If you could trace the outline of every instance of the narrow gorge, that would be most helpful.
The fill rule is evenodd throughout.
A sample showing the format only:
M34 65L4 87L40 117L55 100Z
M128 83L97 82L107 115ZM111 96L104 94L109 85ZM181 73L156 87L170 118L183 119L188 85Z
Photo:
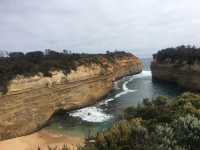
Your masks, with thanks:
M133 75L142 72L142 63L138 58L131 54L126 53L119 56L114 56L113 61L109 61L107 57L101 59L101 64L93 62L89 64L80 64L76 69L72 70L67 74L62 71L64 70L55 70L51 72L52 76L50 77L45 76L41 73L31 76L27 77L22 75L17 75L14 79L10 80L7 86L7 92L0 94L0 140L3 140L29 134L38 130L48 123L49 119L57 112L62 110L67 111L78 109L86 106L94 104L107 94L112 89L114 81L128 75Z

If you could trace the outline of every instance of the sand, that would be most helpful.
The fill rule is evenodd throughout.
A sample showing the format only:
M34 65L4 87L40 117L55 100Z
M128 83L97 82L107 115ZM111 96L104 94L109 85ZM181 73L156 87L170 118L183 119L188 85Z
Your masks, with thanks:
M66 135L57 134L53 133L49 133L48 131L45 131L43 130L36 133L29 135L12 139L7 140L3 141L0 142L0 150L38 150L38 146L39 148L40 146L41 150L48 150L48 146L53 147L57 146L57 147L61 148L64 144L69 146L68 147L72 149L70 150L75 150L77 145L83 145L84 141L84 139L80 137L74 137Z

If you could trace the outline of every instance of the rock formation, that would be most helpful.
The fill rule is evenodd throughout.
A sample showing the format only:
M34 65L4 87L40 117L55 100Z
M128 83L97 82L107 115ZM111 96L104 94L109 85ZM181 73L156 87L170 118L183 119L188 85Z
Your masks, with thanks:
M187 51L185 52L187 56L186 58L183 56L181 55L185 54L181 51L179 51L175 50L176 54L177 53L175 56L175 54L171 56L169 54L162 54L163 56L157 56L159 54L155 54L154 57L154 58L151 64L152 76L154 80L158 80L163 81L172 82L176 83L182 87L188 90L195 91L200 91L200 63L199 61L194 59L191 61L192 56L187 55ZM162 52L164 53L164 51L161 50L159 55L161 55ZM168 52L171 52L169 49ZM165 52L165 53L166 53L166 49ZM178 55L179 53L179 56L177 56ZM159 59L157 58L160 57Z
M52 77L45 77L40 73L37 75L30 77L18 76L14 79L9 82L8 87L8 93L0 95L0 140L12 138L29 134L41 128L46 124L53 114L61 110L69 111L71 110L78 109L82 107L94 104L103 97L111 90L113 85L113 81L118 79L124 76L129 75L136 74L142 71L142 64L138 58L130 54L116 59L113 63L108 62L106 59L102 62L108 66L104 67L95 63L88 65L80 65L76 70L72 70L68 75L64 74L61 70L52 72Z

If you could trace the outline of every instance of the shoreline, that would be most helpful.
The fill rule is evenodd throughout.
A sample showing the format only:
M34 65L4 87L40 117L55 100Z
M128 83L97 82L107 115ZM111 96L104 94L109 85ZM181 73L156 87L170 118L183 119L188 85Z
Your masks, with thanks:
M50 132L44 129L29 135L15 138L7 140L1 141L0 142L0 150L38 150L39 146L41 149L42 150L48 150L48 146L52 147L56 147L61 148L65 145L67 145L70 149L75 150L77 146L84 145L84 138L65 134L55 133Z
M84 142L85 138L83 136L73 135L66 133L63 134L59 132L55 132L44 128L43 129L28 135L15 138L2 141L0 141L0 150L38 150L39 147L42 150L49 150L48 147L49 146L52 148L56 147L61 149L64 145L67 145L70 150L76 150L77 148L77 146L83 146L85 141ZM120 80L120 78L116 80Z

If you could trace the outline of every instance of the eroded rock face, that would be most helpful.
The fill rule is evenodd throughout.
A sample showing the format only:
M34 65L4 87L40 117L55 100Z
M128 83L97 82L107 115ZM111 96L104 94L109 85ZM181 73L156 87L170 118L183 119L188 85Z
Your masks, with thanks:
M170 62L164 63L159 63L155 58L151 64L152 76L154 80L158 80L172 82L176 83L181 86L189 90L196 91L200 91L200 64L199 62L195 62L195 63L191 65L187 65L189 64L182 62L184 63L179 64L175 62L171 63Z
M111 90L113 85L113 81L124 76L132 74L136 74L142 71L142 65L139 59L132 55L128 56L125 56L118 59L113 63L106 62L108 67L105 68L100 65L94 64L87 66L81 65L76 70L72 70L70 74L66 75L61 71L56 71L52 72L52 77L45 77L41 74L32 77L26 78L22 76L17 76L15 80L10 81L8 88L8 92L4 95L0 95L0 140L16 137L28 134L33 132L39 129L45 125L54 113L60 110L64 110L68 111L76 109L96 103L99 100L104 96Z

